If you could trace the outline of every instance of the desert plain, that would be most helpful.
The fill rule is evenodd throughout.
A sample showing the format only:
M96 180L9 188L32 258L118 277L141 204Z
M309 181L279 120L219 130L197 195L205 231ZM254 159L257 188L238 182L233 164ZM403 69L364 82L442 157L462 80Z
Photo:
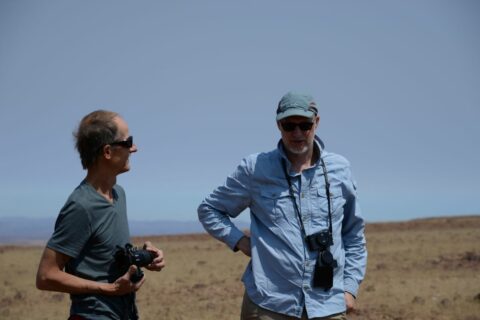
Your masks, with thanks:
M366 230L368 257L367 273L357 299L357 310L348 316L349 319L439 320L446 319L480 320L480 216L446 217L387 223L367 223ZM161 272L146 272L146 282L137 294L140 319L195 320L239 319L241 302L244 290L240 279L249 259L240 253L233 253L223 244L204 234L156 236L132 239L135 245L141 245L147 238L165 252L167 267ZM38 291L35 287L35 276L43 245L0 245L0 319L68 319L69 296L63 293Z

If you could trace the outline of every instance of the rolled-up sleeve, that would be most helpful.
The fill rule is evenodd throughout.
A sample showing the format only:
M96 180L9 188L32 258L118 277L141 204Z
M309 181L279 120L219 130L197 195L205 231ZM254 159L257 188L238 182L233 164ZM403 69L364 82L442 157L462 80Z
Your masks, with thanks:
M361 213L356 190L356 184L353 179L350 171L348 168L345 186L348 194L347 198L347 202L344 208L344 217L342 231L342 235L345 252L344 285L344 290L356 296L358 291L359 286L365 275L367 259L367 254L366 243L364 233L364 220Z
M236 227L230 218L236 217L249 206L251 201L249 159L245 158L236 169L226 180L224 184L216 189L209 195L205 198L198 208L198 215L199 219L206 231L214 237L228 245L233 251L238 242L245 234Z

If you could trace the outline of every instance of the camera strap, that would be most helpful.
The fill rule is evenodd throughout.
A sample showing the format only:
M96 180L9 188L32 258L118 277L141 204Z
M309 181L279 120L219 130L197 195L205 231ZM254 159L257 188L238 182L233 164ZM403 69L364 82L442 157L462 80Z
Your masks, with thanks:
M306 232L298 205L295 197L291 180L290 176L288 172L285 158L282 158L282 165L289 187L289 192L293 202L295 210L299 219L301 230L305 238L307 236ZM329 229L329 233L333 240L332 216L331 209L331 201L330 186L327 174L327 169L324 161L321 155L321 150L319 156L324 176L326 193L328 207Z
M320 154L320 160L324 175L325 184L327 200L328 207L329 225L329 232L332 237L332 244L333 242L333 231L332 222L331 201L330 184L328 179L327 170L325 163L322 157L321 156L321 151Z

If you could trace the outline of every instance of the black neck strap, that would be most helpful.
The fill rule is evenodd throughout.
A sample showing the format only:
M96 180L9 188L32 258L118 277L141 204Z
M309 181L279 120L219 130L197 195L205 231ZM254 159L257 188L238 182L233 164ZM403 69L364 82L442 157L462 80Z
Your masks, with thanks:
M307 235L304 226L300 211L295 197L291 180L290 176L288 172L285 158L282 158L282 164L284 171L289 187L290 198L291 197L294 204L295 210L299 219L302 232L305 238ZM328 207L329 229L329 234L333 237L332 219L331 204L330 184L328 179L326 166L320 152L319 155L320 160L324 175L326 192Z

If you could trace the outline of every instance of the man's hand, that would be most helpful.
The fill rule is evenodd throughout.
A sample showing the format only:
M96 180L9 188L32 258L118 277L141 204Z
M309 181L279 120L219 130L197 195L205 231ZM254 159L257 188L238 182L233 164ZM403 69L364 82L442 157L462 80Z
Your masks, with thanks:
M155 257L151 264L145 267L147 269L151 271L161 271L165 266L165 261L163 251L155 247L150 241L146 241L143 248L154 254Z
M131 282L131 276L136 273L137 268L135 265L131 265L126 273L121 277L116 280L113 284L113 290L106 294L113 295L123 295L139 290L143 284L145 280L145 275L141 280L136 283Z
M246 256L251 257L251 244L250 237L246 236L243 236L238 242L236 246L236 248L245 254Z
M345 300L347 309L347 313L349 313L355 310L355 298L351 293L347 292L345 292Z

